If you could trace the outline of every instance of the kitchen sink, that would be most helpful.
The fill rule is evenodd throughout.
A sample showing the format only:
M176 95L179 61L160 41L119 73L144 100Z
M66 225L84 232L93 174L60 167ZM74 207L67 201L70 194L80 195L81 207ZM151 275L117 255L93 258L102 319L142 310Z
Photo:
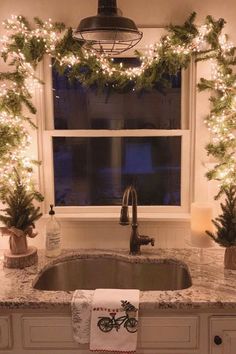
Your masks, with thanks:
M71 291L78 289L92 290L98 288L117 288L124 289L135 288L143 291L154 290L178 290L187 288L192 285L191 277L187 265L182 262L172 259L161 259L157 261L144 260L138 262L119 259L112 257L99 257L89 256L86 258L78 258L66 260L48 266L42 271L34 282L33 287L36 289L58 291L56 290Z

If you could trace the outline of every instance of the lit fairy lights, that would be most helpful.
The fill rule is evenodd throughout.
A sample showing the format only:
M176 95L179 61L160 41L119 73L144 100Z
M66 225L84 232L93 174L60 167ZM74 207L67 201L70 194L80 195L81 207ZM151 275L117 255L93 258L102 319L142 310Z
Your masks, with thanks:
M80 62L80 58L77 56L73 54L69 55L66 55L63 57L59 59L60 63L60 65L66 65L70 68L76 64L78 64ZM50 65L51 67L51 64Z
M215 33L214 21L207 19L206 24L199 26L195 32L186 35L187 40L176 40L173 28L159 42L147 46L145 52L140 54L140 67L126 67L122 63L118 64L104 55L86 47L78 51L72 50L59 51L58 45L65 35L64 29L66 30L64 25L58 27L50 19L46 21L36 20L36 26L32 29L24 17L12 15L10 19L3 23L6 33L0 39L0 55L8 62L14 62L17 71L24 79L20 83L13 80L2 80L0 86L0 101L2 109L0 111L0 129L5 126L12 130L12 137L9 132L9 138L12 144L6 143L4 153L0 162L0 180L11 182L11 174L14 166L21 166L24 177L25 183L30 186L32 177L32 164L30 158L26 157L30 142L30 136L25 126L25 122L22 113L14 114L7 105L12 99L25 101L21 96L30 97L37 90L41 89L41 84L35 73L36 65L42 60L44 53L55 59L59 66L71 68L77 65L87 65L90 69L92 64L97 77L105 77L112 87L118 87L117 77L132 83L131 87L135 91L136 85L146 73L150 73L155 65L161 62L166 54L173 57L176 62L180 63L185 67L193 53L200 60L205 60L204 55L208 55L211 73L211 79L208 86L204 88L213 90L212 103L213 107L205 123L211 134L211 144L207 152L217 158L217 163L209 178L219 180L220 187L231 184L236 182L236 163L234 153L236 146L236 81L230 67L221 63L233 58L235 62L233 43L228 40L228 36L219 31ZM34 48L38 48L37 56L29 58L23 47L33 43ZM15 50L10 45L14 43L14 36L21 34L20 43ZM216 35L218 40L217 44L212 45L211 40ZM16 140L12 139L14 134Z
M18 101L23 100L23 94L27 97L35 92L41 85L35 75L35 71L33 65L27 61L23 53L18 48L18 51L9 52L9 46L12 42L11 35L18 32L24 34L26 42L31 36L34 36L34 31L30 32L27 26L21 21L21 17L13 16L3 24L6 29L6 33L0 40L0 55L11 62L15 62L16 71L20 76L24 78L19 84L12 78L2 80L0 86L0 126L1 138L0 147L1 151L0 168L0 180L1 186L8 185L14 185L13 172L14 168L21 169L21 177L25 184L30 187L32 184L32 171L33 171L31 159L27 155L27 150L30 148L31 138L25 124L22 112L18 114L14 114L11 109L12 99L16 100L16 106Z
M221 50L225 53L227 53L231 51L234 47L233 43L228 40L228 36L225 34L221 34L219 37L219 41L221 48Z
M232 43L228 41L228 37L224 34L222 34L218 37L220 53L219 60L215 59L210 61L211 65L211 79L215 95L213 98L213 109L210 115L205 121L206 125L212 136L212 145L210 149L211 154L216 157L218 161L211 173L214 179L219 180L219 188L221 189L231 185L235 185L236 181L236 162L235 158L236 140L235 130L236 128L236 80L231 67L234 61L234 47ZM221 63L227 63L228 60L228 66Z
M206 40L206 36L212 31L212 27L209 23L208 25L203 25L198 28L198 35L193 39L192 46L192 51L195 52L200 52L209 48L209 45Z

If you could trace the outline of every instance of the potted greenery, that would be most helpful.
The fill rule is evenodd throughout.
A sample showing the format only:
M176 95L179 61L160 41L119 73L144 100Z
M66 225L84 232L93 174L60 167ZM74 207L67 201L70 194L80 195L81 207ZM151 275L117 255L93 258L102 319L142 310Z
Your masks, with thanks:
M226 195L225 204L221 203L222 214L214 220L212 221L216 228L216 232L214 233L207 231L206 232L211 238L221 246L226 248L225 251L224 261L224 265L226 269L236 269L236 188L234 185L224 189Z
M2 198L3 202L7 207L1 211L5 212L0 215L0 221L6 226L2 228L2 233L9 236L9 242L10 250L4 253L4 266L11 268L22 268L34 264L37 260L37 249L34 247L28 247L27 237L33 238L38 234L33 231L35 227L35 222L43 215L40 212L40 208L34 206L33 201L37 198L37 194L28 190L16 170L14 170L13 183L5 188L3 197Z

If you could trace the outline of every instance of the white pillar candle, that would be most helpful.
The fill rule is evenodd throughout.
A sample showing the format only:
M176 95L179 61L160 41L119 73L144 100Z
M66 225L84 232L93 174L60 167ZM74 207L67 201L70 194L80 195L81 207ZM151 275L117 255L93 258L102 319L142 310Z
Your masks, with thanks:
M212 246L212 242L211 237L207 235L205 231L207 230L212 232L213 230L213 225L211 220L213 219L213 209L211 204L207 203L200 203L196 202L191 204L191 241L192 245L199 247L210 247Z

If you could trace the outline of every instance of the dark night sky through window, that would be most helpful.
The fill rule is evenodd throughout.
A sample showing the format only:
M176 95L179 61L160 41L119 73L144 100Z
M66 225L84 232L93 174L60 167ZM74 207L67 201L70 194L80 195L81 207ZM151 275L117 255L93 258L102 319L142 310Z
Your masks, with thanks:
M181 129L181 74L169 78L170 86L162 93L155 88L150 91L141 93L133 92L123 94L104 92L98 92L94 89L83 88L78 82L70 84L65 76L61 76L53 69L54 117L54 123L55 129L77 130L88 130L88 137L53 137L54 176L55 188L55 204L59 206L73 206L120 205L123 192L127 185L132 184L137 188L140 205L180 205L181 175L181 136L103 137L89 137L89 130L96 129L118 130L123 129L163 129L168 130Z

